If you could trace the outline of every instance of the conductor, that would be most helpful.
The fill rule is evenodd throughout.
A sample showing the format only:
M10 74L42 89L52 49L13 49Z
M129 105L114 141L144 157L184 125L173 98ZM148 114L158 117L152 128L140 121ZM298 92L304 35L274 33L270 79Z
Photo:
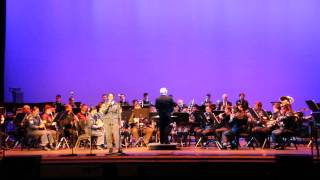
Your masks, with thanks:
M168 90L165 88L161 88L160 91L160 95L156 100L155 106L159 114L159 119L160 137L160 143L163 144L169 144L168 136L170 131L170 117L173 110L174 104L173 100L170 96L166 95L168 94Z

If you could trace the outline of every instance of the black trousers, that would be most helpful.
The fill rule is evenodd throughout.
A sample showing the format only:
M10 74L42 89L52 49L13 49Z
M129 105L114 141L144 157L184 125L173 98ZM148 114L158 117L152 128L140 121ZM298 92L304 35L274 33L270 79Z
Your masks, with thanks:
M162 116L160 115L159 123L160 135L160 142L161 144L165 144L169 143L168 136L170 132L171 129L170 124L170 117L168 116Z

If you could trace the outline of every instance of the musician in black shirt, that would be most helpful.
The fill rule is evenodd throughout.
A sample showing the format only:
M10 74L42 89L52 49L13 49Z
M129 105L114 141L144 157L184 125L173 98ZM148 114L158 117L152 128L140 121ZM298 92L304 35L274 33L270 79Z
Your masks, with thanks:
M120 95L119 93L119 98L120 98L119 102L118 102L121 107L125 106L129 106L129 104L127 100L126 102L126 98L125 94L121 93Z
M218 122L214 121L216 120L213 113L212 114L212 110L210 106L206 106L208 107L205 107L204 117L202 119L201 125L199 129L196 132L196 136L198 137L202 137L202 143L205 143L207 140L207 136L215 132L215 126Z
M60 94L58 94L57 96L56 94L56 99L54 104L53 105L55 108L55 112L58 113L63 112L65 107L64 106L63 102L62 104L62 99Z
M241 105L246 112L247 108L248 110L249 104L247 100L245 100L245 95L242 91L239 95L239 100L236 101L236 106L237 106Z
M144 107L148 107L152 105L150 100L149 99L149 94L148 93L144 93L143 96L143 100L141 102L141 107L143 108Z

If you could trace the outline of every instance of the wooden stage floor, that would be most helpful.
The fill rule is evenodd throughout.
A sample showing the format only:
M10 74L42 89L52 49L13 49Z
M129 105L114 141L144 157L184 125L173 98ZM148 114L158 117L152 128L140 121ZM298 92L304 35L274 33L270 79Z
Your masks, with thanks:
M142 161L152 161L159 160L174 161L189 160L189 161L201 159L214 160L245 160L274 160L278 156L290 155L303 156L311 156L312 154L311 149L305 146L300 146L297 150L292 147L286 148L286 150L263 149L257 148L253 149L249 149L225 150L220 150L214 147L205 148L183 147L177 150L150 150L146 147L142 147L130 148L124 149L125 156L119 156L116 154L111 155L107 155L108 150L93 150L91 153L97 155L93 157L85 155L90 154L90 149L86 149L82 148L73 150L73 154L78 155L75 157L69 157L64 155L72 154L72 149L67 149L47 151L31 149L29 150L25 149L21 150L19 149L9 150L5 151L5 157L30 156L41 156L42 163L50 163L50 161L55 161L66 162L71 159L73 159L81 163L82 162L98 161L100 162L105 160Z

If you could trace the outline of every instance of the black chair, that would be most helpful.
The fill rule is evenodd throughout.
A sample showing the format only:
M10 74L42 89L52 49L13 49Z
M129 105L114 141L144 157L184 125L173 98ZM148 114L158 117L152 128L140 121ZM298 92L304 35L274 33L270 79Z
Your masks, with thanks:
M206 138L207 138L206 142L203 142L203 147L208 147L210 143L215 144L218 148L220 151L222 148L222 146L220 142L218 142L220 141L216 139L216 135L215 132L211 132L213 133L209 133ZM195 146L196 149L199 145L201 145L202 141L203 141L204 137L200 137Z

